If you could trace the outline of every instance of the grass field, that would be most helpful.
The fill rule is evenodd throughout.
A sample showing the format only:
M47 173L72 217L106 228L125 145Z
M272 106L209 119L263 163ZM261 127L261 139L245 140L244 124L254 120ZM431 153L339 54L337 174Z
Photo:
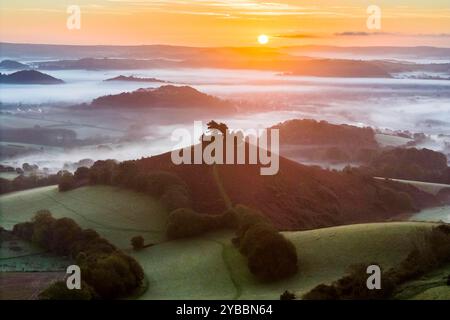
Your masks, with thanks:
M59 194L56 187L48 187L8 194L0 196L0 225L10 227L16 222L28 220L36 210L47 208L57 217L70 216L84 227L93 228L138 260L144 268L149 285L147 291L141 295L139 299L278 299L281 293L288 289L299 296L321 283L329 283L341 277L351 264L376 262L386 269L401 262L411 250L414 241L420 241L420 232L428 230L434 224L415 222L395 222L352 225L307 231L289 232L284 233L296 246L299 259L299 273L292 278L269 284L258 282L250 273L247 267L246 260L231 243L233 233L224 231L209 234L196 238L165 242L164 235L165 223L167 214L155 200L143 195L116 188L103 186L90 186ZM142 234L148 242L160 243L154 246L136 252L131 249L129 243L131 236ZM408 298L424 296L446 295L436 287L426 287L426 292L415 290Z
M321 283L329 283L341 277L350 265L358 263L370 263L375 262L386 268L396 265L411 251L413 241L417 240L419 232L432 226L427 223L399 223L364 224L330 228L308 231L290 232L284 233L296 246L299 258L300 272L292 278L270 284L259 283L248 271L245 258L233 247L230 240L233 234L225 232L215 233L196 239L168 242L135 253L130 252L143 266L149 280L149 289L140 299L278 299L283 290L290 290L300 296Z
M68 192L58 192L57 186L51 186L7 194L0 197L0 225L6 228L11 228L16 223L30 220L36 211L43 209L49 209L55 217L71 217L84 228L92 228L121 248L129 248L132 236L142 235L148 244L160 242L164 239L164 233L167 214L159 202L147 196L123 189L105 186L94 186L84 187Z

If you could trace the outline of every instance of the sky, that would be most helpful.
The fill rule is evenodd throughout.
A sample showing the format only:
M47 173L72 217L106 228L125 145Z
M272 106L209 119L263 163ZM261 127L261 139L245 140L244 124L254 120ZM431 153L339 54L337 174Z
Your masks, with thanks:
M450 0L317 0L313 1L293 0L106 0L0 0L0 41L7 42L29 43L138 45L143 44L163 44L197 46L258 46L257 37L262 34L269 36L268 46L311 45L331 45L356 46L389 45L406 46L427 45L445 47L450 47ZM80 29L67 29L67 20L71 14L66 11L70 5L77 5L80 9ZM373 22L373 16L367 12L370 5L376 5L380 10L380 28L368 28L367 23L368 19Z

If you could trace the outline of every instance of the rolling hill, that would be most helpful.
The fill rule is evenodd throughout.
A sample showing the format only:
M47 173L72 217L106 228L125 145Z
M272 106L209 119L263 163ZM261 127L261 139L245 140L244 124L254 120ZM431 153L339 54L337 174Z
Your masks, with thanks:
M261 211L279 230L292 230L309 229L353 223L384 221L400 213L413 212L418 209L438 204L435 197L412 186L391 181L381 181L353 172L341 172L324 170L318 167L305 166L282 157L279 158L279 172L272 176L260 176L260 165L176 165L172 163L170 152L158 156L132 161L142 172L165 171L175 174L186 183L190 192L194 209L201 213L216 214L221 213L228 207L225 198L231 199L232 204L242 204Z
M181 86L165 85L155 89L141 89L131 92L126 92L114 95L109 95L100 97L93 100L91 104L92 107L141 108L208 108L208 110L218 110L224 112L230 112L234 111L233 105L230 101L226 101L203 93L189 86Z
M23 70L19 71L9 74L0 74L0 83L11 84L47 84L45 85L54 84L61 84L65 81L53 77L47 74L34 70Z
M56 217L71 217L84 227L92 228L136 258L144 268L148 283L148 289L138 298L143 299L278 299L283 290L288 290L300 296L318 284L331 282L342 276L351 264L377 262L385 268L394 266L404 259L411 250L415 241L419 241L423 232L429 230L433 223L401 222L360 224L305 231L284 232L285 236L292 241L296 248L299 259L299 273L292 278L269 284L259 282L248 270L246 260L231 243L232 232L226 231L211 233L195 238L172 241L164 240L165 218L167 214L156 201L144 195L112 187L89 186L59 194L56 187L47 187L0 196L0 205L2 212L0 224L9 229L14 223L29 220L34 211L44 208L50 209ZM158 243L154 246L137 251L131 250L129 238L142 233L147 242ZM415 282L409 288L406 283L401 294L414 290L414 296L408 293L408 299L422 293ZM429 283L425 290L442 290L434 287ZM11 274L15 277L22 276L17 274ZM38 278L40 273L34 273ZM429 295L429 291L423 293Z

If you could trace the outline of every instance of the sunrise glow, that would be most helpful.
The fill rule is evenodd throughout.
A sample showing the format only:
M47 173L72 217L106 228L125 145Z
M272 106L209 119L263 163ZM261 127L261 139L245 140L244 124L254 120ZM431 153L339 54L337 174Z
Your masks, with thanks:
M269 41L269 37L267 35L263 34L262 34L258 36L258 43L262 45L264 45L268 43Z

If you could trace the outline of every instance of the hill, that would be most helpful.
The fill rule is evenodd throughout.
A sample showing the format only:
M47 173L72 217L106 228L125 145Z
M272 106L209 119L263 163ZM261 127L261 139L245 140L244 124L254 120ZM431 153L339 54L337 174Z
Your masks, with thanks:
M234 204L242 204L259 210L270 219L275 226L282 230L291 230L308 229L352 223L382 221L401 213L411 212L424 207L439 204L434 196L421 191L412 186L392 181L377 180L360 174L356 171L347 171L341 172L324 170L320 168L305 166L282 157L279 160L279 173L273 176L261 176L259 165L173 165L170 153L161 155L130 162L137 166L141 172L167 171L175 174L185 182L192 198L193 208L198 212L211 214L223 212L227 207L227 197Z
M369 127L359 127L343 124L333 124L326 121L318 121L307 119L295 119L283 122L272 127L272 129L278 129L280 136L280 153L289 158L300 162L307 161L322 161L334 163L357 163L366 162L368 158L380 148L375 138L375 133L373 129Z
M126 92L114 95L109 95L100 97L93 100L91 104L92 107L138 108L204 108L213 109L225 112L229 112L234 111L232 103L203 93L189 86L181 86L165 85L155 89L141 89L131 92Z
M423 232L429 230L433 223L401 222L361 224L306 231L284 232L285 236L292 241L296 248L299 259L299 273L292 278L269 284L259 282L249 271L245 259L232 244L233 233L226 231L206 234L200 237L175 241L165 241L159 232L150 230L164 230L164 218L166 213L158 208L158 204L144 195L111 187L86 187L59 194L54 186L0 196L0 204L2 208L1 225L10 228L15 222L29 220L33 211L43 208L50 208L57 217L67 216L72 218L85 227L90 227L137 259L144 269L149 285L147 290L139 299L278 299L283 290L289 290L299 296L321 283L329 283L341 277L351 264L376 262L385 268L395 266L405 258L413 247L414 242L420 240ZM159 244L136 252L131 250L129 238L138 234L143 234L147 241ZM28 273L11 275L17 278L29 277ZM417 285L413 283L414 292L418 295ZM32 274L39 278L42 272Z
M169 83L166 81L155 78L143 78L132 76L127 76L119 75L119 76L103 80L108 82L112 81L116 81L135 82L150 82Z
M0 83L15 84L60 84L65 82L53 77L47 74L34 70L24 70L16 72L9 74L0 74Z
M435 183L446 184L450 184L450 169L447 165L447 158L445 154L427 149L405 148L396 148L382 151L378 154L374 155L367 167L361 168L371 175L375 176L407 180L411 180Z
M29 67L28 65L21 63L17 61L11 60L2 60L0 63L0 69L14 70L21 69L28 69Z

